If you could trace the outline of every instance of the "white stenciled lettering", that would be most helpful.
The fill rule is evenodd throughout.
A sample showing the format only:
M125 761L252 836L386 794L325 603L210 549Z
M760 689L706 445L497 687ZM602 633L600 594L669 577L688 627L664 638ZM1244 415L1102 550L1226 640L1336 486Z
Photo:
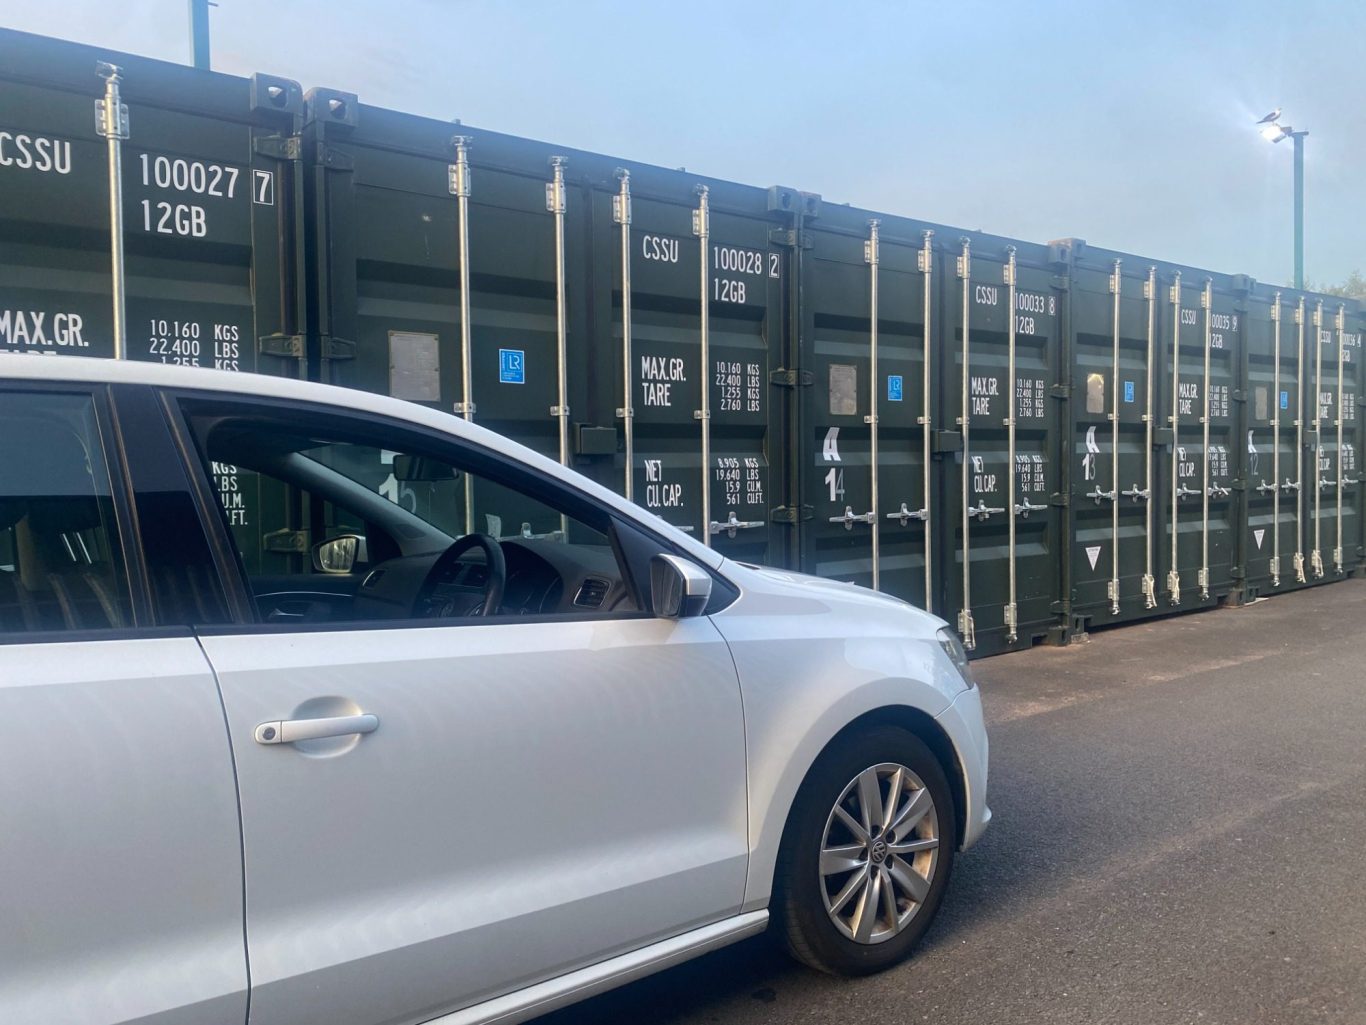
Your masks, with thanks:
M975 286L974 299L976 304L981 305L994 306L998 305L999 297L999 290L998 286L978 285Z
M682 484L664 482L662 460L658 459L645 459L643 462L646 482L645 493L645 504L647 508L676 508L682 506Z
M144 216L144 231L161 234L187 237L202 238L207 234L206 213L203 207L189 204L173 204L162 200L153 204L150 200L142 200L142 205Z
M142 175L142 184L146 186L219 198L235 198L240 169L236 167L151 155L144 153L140 155Z
M0 345L33 347L88 348L90 343L83 337L83 317L79 314L63 311L58 312L25 310L0 309Z
M640 369L642 401L645 406L671 407L673 398L671 388L674 383L687 382L684 359L649 355L642 355L640 359Z
M764 268L763 254L757 251L731 247L713 246L713 266L719 271L756 275L762 275Z
M43 173L69 174L72 166L70 142L54 138L0 130L0 167L12 167L23 170L31 170Z
M680 244L678 239L655 235L646 234L642 236L642 257L646 260L677 264L680 257Z

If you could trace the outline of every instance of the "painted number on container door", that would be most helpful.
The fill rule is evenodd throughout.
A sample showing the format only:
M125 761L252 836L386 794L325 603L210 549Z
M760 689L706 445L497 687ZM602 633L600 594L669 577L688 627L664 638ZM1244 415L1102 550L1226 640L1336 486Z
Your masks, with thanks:
M824 478L824 483L829 487L830 502L842 501L845 494L843 469L831 466ZM838 447L839 427L830 427L827 432L822 447L822 457L827 462L842 462Z

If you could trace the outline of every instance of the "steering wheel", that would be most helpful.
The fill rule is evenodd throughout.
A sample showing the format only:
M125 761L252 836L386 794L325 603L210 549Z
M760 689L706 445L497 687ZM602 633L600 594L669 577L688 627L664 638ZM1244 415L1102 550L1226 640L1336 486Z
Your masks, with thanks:
M457 540L441 554L429 570L418 590L413 609L414 618L424 618L470 614L452 610L453 602L448 602L438 610L434 609L434 595L439 585L449 577L463 555L475 547L482 550L487 568L487 576L483 589L482 603L477 614L481 616L495 615L500 606L504 595L507 575L504 553L498 539L486 534L471 533Z

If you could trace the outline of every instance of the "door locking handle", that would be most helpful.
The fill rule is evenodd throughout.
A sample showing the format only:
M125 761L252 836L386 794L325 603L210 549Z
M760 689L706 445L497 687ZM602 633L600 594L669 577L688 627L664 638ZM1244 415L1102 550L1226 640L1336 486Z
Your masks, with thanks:
M346 716L264 722L257 726L254 732L255 741L264 745L286 744L301 741L371 733L376 730L379 724L378 717L372 713Z

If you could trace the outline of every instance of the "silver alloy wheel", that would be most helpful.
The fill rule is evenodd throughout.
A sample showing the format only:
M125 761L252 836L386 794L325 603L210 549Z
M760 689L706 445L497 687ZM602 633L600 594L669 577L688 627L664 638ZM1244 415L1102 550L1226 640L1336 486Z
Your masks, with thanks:
M822 839L819 867L822 894L830 920L844 936L858 943L877 944L901 934L923 905L938 863L939 821L932 794L915 771L896 763L881 763L863 770L846 786L828 816Z

